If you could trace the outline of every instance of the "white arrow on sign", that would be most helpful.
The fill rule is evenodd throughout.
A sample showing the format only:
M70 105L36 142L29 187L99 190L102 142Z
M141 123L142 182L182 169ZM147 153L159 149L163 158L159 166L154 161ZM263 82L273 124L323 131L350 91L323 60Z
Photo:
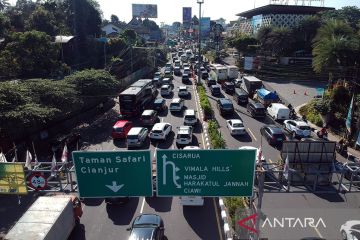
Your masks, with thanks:
M104 185L114 192L118 192L124 185L125 184L117 185L116 181L114 181L113 180L112 185Z

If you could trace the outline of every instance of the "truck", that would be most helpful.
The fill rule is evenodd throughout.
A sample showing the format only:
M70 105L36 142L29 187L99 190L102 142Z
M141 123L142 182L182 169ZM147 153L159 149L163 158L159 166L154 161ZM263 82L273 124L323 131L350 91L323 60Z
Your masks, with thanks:
M250 98L252 98L255 92L255 90L262 88L263 85L261 80L257 78L254 76L245 76L243 77L242 88L248 92Z
M52 196L42 196L37 199L10 230L7 234L4 239L8 240L67 240L75 226L79 223L82 212L81 203L78 197L70 195L56 195Z
M229 65L230 66L227 66L228 73L227 73L228 75L228 79L232 80L233 79L237 79L239 74L239 69L238 67L233 65Z
M279 97L275 91L273 92L270 91L264 88L261 88L256 91L256 95L255 100L259 101L261 103L266 107L270 105L272 103L276 103L280 101Z
M211 64L210 67L211 69L210 76L217 81L217 83L223 84L221 83L225 82L228 78L228 71L227 67L220 64Z

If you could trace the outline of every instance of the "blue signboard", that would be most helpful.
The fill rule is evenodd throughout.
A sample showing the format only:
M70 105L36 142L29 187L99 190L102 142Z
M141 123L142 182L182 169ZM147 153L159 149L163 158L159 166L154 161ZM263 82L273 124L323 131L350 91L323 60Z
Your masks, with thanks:
M209 37L210 31L210 17L204 17L200 19L201 27L201 37Z
M262 22L263 16L261 15L257 15L252 17L253 32L254 34L257 33L257 32L260 28L262 26Z
M192 8L190 7L183 7L183 23L190 23L192 19Z

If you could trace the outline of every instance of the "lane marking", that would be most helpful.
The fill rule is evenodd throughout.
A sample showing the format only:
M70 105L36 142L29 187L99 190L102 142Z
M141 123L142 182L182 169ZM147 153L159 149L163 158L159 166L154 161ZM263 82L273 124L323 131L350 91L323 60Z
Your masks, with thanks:
M161 123L162 123L164 118L161 118Z
M214 210L215 211L217 224L219 237L220 240L223 240L223 237L221 233L221 227L220 223L219 216L216 205L215 198L213 198Z
M143 199L142 202L141 209L140 210L140 214L144 213L143 212L145 201L145 197L141 198Z
M322 235L319 230L315 227L314 228L314 229L318 236L322 239L324 239Z
M249 131L254 140L257 141L257 140L255 136L251 130L252 129L248 128Z

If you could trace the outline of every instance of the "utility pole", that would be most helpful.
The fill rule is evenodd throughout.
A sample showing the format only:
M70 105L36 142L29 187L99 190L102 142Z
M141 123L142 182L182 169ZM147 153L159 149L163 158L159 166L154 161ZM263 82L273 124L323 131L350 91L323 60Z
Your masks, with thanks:
M201 4L204 3L204 0L197 0L197 2L199 5L199 24L198 39L199 37L198 46L198 69L197 84L201 84L201 69L200 71L202 59L201 52Z

